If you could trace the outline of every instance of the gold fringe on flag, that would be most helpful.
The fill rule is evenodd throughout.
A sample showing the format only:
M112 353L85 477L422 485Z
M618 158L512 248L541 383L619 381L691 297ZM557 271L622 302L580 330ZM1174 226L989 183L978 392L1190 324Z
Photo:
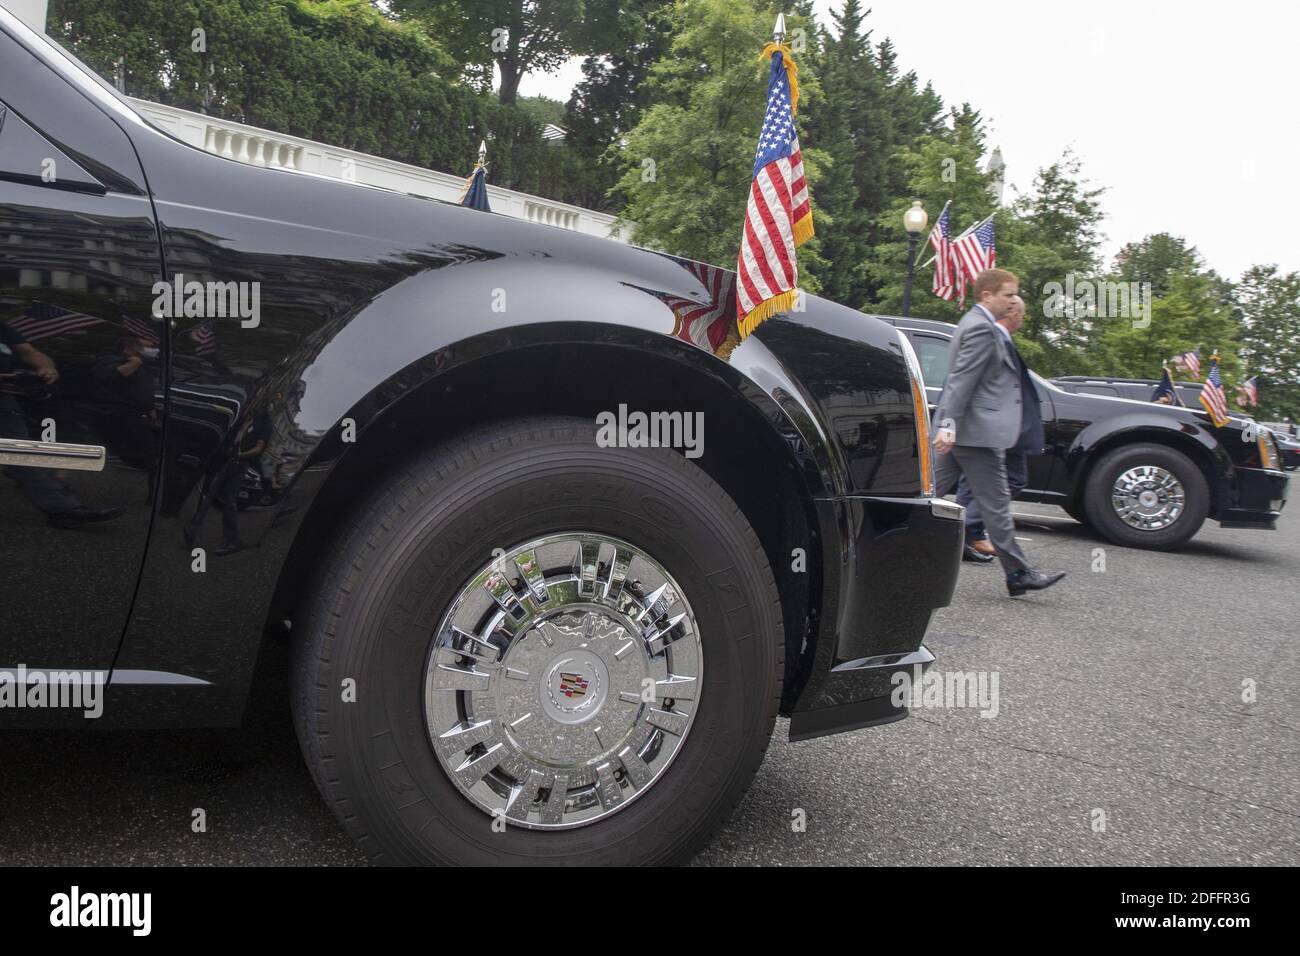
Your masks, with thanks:
M786 70L791 92L791 112L793 116L797 116L799 93L797 77L798 68L787 45L782 43L769 42L764 48L760 57L760 62L769 63L772 54L779 51L783 56L783 64Z
M741 340L745 339L758 325L776 313L793 309L796 304L798 289L783 292L762 302L738 321L738 327Z
M797 248L814 235L814 229L812 213L810 205L809 212L795 223L792 228L794 243Z

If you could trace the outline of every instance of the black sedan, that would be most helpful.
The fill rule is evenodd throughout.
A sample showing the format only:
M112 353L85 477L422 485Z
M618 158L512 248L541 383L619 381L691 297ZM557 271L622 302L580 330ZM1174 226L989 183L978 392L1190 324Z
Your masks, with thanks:
M0 8L0 522L0 681L26 703L0 709L0 725L227 726L241 721L266 642L287 642L293 658L291 685L273 689L291 703L306 762L341 823L375 862L627 864L685 860L740 801L762 759L779 712L797 740L905 718L892 678L934 660L922 642L934 611L950 601L960 560L961 509L934 497L924 386L907 341L893 326L821 299L772 320L739 342L733 273L565 230L319 177L248 165L192 148L153 127L84 66Z
M1273 433L1247 419L1235 418L1217 428L1203 409L1174 407L1130 399L1069 391L1033 374L1044 417L1046 448L1029 459L1029 483L1020 499L1058 505L1077 520L1088 523L1109 540L1129 546L1162 550L1175 548L1192 539L1208 516L1225 527L1273 529L1286 501L1288 481ZM948 368L950 340L956 326L938 321L881 316L907 334L918 356L932 406L938 398Z

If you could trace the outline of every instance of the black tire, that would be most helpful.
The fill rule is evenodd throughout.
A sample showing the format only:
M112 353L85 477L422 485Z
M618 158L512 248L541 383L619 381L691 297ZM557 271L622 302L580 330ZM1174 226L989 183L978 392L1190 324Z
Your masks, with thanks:
M773 730L783 675L784 639L778 592L763 547L736 505L710 477L683 456L667 450L598 448L592 421L540 416L480 428L413 459L348 519L325 563L295 646L293 701L299 739L308 764L328 804L372 862L382 864L655 864L684 862L703 845L736 807L762 762ZM576 829L555 831L502 827L455 788L429 743L422 703L424 666L437 622L460 588L495 550L574 528L616 536L652 555L682 585L697 619L706 665L695 720L672 763L648 789L620 811ZM342 702L342 680L355 679L356 703Z
M1121 545L1152 550L1170 550L1182 546L1197 533L1208 514L1210 498L1207 483L1201 471L1187 456L1176 450L1163 445L1145 443L1123 446L1108 452L1093 468L1088 478L1083 501L1092 526L1107 539ZM1144 530L1127 525L1112 507L1111 492L1117 478L1129 469L1145 465L1157 466L1172 474L1184 488L1185 508L1169 526L1156 530Z
M1090 525L1090 521L1084 507L1082 499L1071 504L1062 506L1063 510L1072 518L1078 522L1086 526Z

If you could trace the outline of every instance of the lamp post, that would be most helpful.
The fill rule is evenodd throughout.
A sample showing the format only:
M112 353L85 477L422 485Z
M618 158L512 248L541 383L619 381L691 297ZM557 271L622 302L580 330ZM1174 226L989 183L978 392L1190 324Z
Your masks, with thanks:
M920 235L925 229L928 223L928 216L920 201L914 201L913 205L905 212L903 219L904 227L908 234L908 255L907 270L902 307L902 316L907 317L910 313L910 302L915 264L917 246Z

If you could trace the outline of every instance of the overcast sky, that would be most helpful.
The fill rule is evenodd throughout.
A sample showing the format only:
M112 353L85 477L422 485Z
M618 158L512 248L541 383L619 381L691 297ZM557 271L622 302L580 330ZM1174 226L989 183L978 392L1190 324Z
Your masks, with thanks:
M1162 230L1183 236L1200 250L1208 265L1234 280L1250 264L1275 262L1287 270L1300 270L1300 205L1294 176L1300 161L1300 4L1275 0L1242 0L1218 5L1199 0L997 0L988 4L935 0L863 0L874 42L891 36L900 55L899 66L933 82L946 104L969 100L985 116L989 147L1002 146L1009 187L1028 188L1036 171L1072 146L1092 184L1106 187L1103 251L1108 257L1125 242ZM525 77L521 93L565 99L581 75L575 62L554 75ZM826 23L843 0L816 0L819 21Z

